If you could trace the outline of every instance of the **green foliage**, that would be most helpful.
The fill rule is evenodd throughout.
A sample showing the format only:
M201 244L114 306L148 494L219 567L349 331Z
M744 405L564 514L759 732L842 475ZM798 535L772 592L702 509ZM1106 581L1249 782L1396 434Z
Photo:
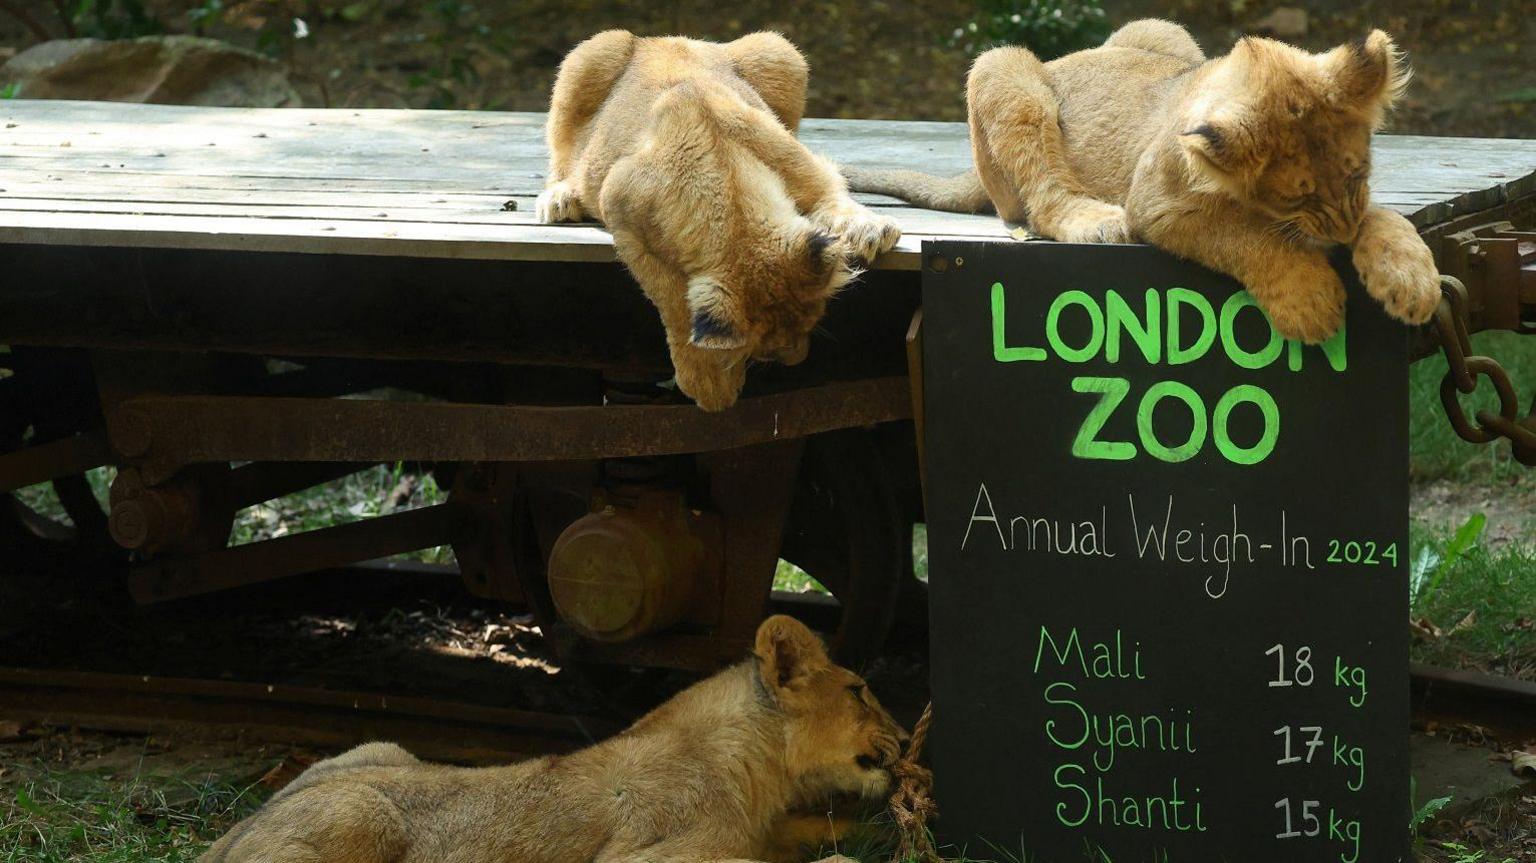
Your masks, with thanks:
M472 23L474 6L463 0L433 0L427 5L438 24L438 29L428 40L435 50L433 59L427 69L408 78L407 86L428 94L427 108L443 109L459 107L457 87L477 83L480 77L465 47L477 40L490 42L495 49L504 50L497 37L486 25Z
M165 29L161 21L139 0L74 0L74 2L59 5L59 14L64 18L68 29L77 36L105 39L128 39L163 33Z
M1536 87L1524 87L1511 91L1507 92L1497 97L1495 101L1504 102L1536 102Z
M230 19L230 13L237 11L249 18L254 10L260 12L253 18L261 23L255 34L255 49L269 56L280 59L288 55L294 43L309 36L309 26L300 14L308 4L302 4L297 0L257 0L245 3L228 3L224 0L204 0L186 12L187 21L195 35L203 36L212 28L241 26Z
M1487 857L1487 852L1483 850L1474 851L1465 845L1454 842L1443 842L1442 847L1452 855L1447 858L1448 863L1495 863L1492 859ZM1506 857L1496 863L1516 863L1514 859Z
M1421 826L1428 822L1454 798L1450 796L1443 796L1426 801L1414 811L1410 819L1409 826L1410 833L1416 833Z
M12 82L0 88L0 99L13 99L17 96L19 88L19 83Z
M1437 594L1446 577L1463 555L1475 546L1486 526L1487 518L1482 512L1471 514L1439 552L1429 544L1422 545L1410 566L1411 601L1414 608L1418 608Z
M977 0L977 13L953 33L950 44L973 56L998 45L1024 45L1043 60L1049 60L1071 52L1099 45L1109 36L1110 28L1099 0Z
M1513 543L1490 549L1474 543L1460 552L1455 562L1446 568L1438 586L1414 605L1414 616L1426 618L1449 630L1443 637L1416 641L1411 656L1417 661L1454 668L1469 667L1492 673L1519 673L1536 661L1536 625L1531 622L1536 606L1536 547Z

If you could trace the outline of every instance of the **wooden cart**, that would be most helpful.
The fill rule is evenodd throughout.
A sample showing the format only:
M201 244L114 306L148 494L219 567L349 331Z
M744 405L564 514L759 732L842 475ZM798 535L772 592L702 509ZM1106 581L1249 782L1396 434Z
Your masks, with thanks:
M162 602L449 543L470 591L528 607L571 659L701 669L737 658L768 607L776 561L788 558L828 586L838 603L807 609L824 616L845 662L871 656L900 616L923 620L924 588L912 577L912 526L922 520L907 343L918 305L924 238L1015 240L996 218L931 212L874 196L865 201L899 217L906 236L834 304L803 365L754 367L741 403L723 414L705 414L674 391L658 316L614 259L609 236L598 225L536 225L531 211L546 168L541 115L461 112L211 109L96 103L0 102L0 355L0 565L100 571L142 603ZM1381 136L1375 148L1375 198L1421 226L1446 270L1470 281L1472 326L1522 327L1536 298L1509 221L1528 225L1536 208L1536 142ZM435 470L449 502L239 547L227 546L235 511L382 462L410 462ZM963 124L808 120L801 136L813 149L846 163L955 173L970 163ZM72 523L50 522L6 493L51 480ZM118 469L105 512L82 474L104 464Z

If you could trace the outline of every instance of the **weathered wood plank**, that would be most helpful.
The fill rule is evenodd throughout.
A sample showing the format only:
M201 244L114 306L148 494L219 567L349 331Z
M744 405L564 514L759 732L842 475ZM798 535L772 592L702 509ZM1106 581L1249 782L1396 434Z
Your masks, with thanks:
M530 261L609 262L614 260L610 235L594 225L530 225L511 228L507 226L347 219L266 219L243 216L224 217L6 211L0 213L0 243L100 247L142 247L228 251L278 251L311 254L346 254L424 258ZM987 223L965 231L907 232L896 247L873 263L877 269L907 270L919 268L922 240L973 237L1001 240L1008 238L1004 226L994 220L970 217ZM936 214L940 223L951 214Z
M609 236L596 225L544 226L533 223L532 198L543 185L545 156L542 114L447 111L213 109L104 103L10 100L0 104L0 242L268 250L511 260L612 260ZM1375 148L1374 199L1425 226L1536 193L1536 141L1378 136ZM969 168L970 154L963 123L814 120L805 121L800 137L813 149L846 164L911 168L949 175ZM860 198L898 217L908 235L878 266L914 268L921 236L1008 238L1007 228L994 218L925 211L879 195ZM517 211L502 210L509 198L517 202Z
M130 201L79 199L24 198L0 196L0 226L10 213L76 214L83 216L94 214L145 216L201 217L210 219L323 220L434 224L450 229L457 226L540 227L554 232L583 226L601 228L596 222L571 225L539 225L534 221L534 198L512 198L518 208L513 211L502 210L501 206L471 209L460 206L423 207L405 206L341 206L333 202L322 203L274 202L260 206L245 202L203 201ZM991 217L910 209L902 222L910 232L955 236L1007 236L1007 228Z

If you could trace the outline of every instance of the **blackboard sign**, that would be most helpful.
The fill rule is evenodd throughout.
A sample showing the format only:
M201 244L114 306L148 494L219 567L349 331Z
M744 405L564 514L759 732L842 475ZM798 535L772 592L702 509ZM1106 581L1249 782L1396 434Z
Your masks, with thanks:
M941 839L980 859L1133 863L1387 863L1408 859L1409 775L1407 760L1407 329L1389 319L1350 277L1346 330L1324 346L1282 340L1239 283L1148 247L939 242L924 245L923 334L934 725L932 740Z

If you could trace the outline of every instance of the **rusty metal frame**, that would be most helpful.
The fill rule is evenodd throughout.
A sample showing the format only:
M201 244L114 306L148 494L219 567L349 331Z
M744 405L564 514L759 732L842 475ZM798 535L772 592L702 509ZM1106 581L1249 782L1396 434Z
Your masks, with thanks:
M157 602L239 587L328 567L340 566L448 543L459 508L449 503L380 516L364 521L300 533L255 543L185 555L169 556L133 566L129 576L129 590L138 602Z
M188 395L130 397L106 406L108 433L114 449L145 472L148 482L162 481L186 464L216 461L552 461L721 451L848 427L906 419L912 412L905 376L841 382L744 399L728 412L707 413L690 404L662 405L544 406Z
M402 696L255 683L0 667L0 711L10 718L120 731L159 732L172 729L221 727L252 738L339 749L372 740L398 740L428 758L481 763L574 750L611 735L619 726L607 720Z
M0 456L0 494L31 485L81 473L106 464L113 458L103 429L65 437L48 443L26 447Z

